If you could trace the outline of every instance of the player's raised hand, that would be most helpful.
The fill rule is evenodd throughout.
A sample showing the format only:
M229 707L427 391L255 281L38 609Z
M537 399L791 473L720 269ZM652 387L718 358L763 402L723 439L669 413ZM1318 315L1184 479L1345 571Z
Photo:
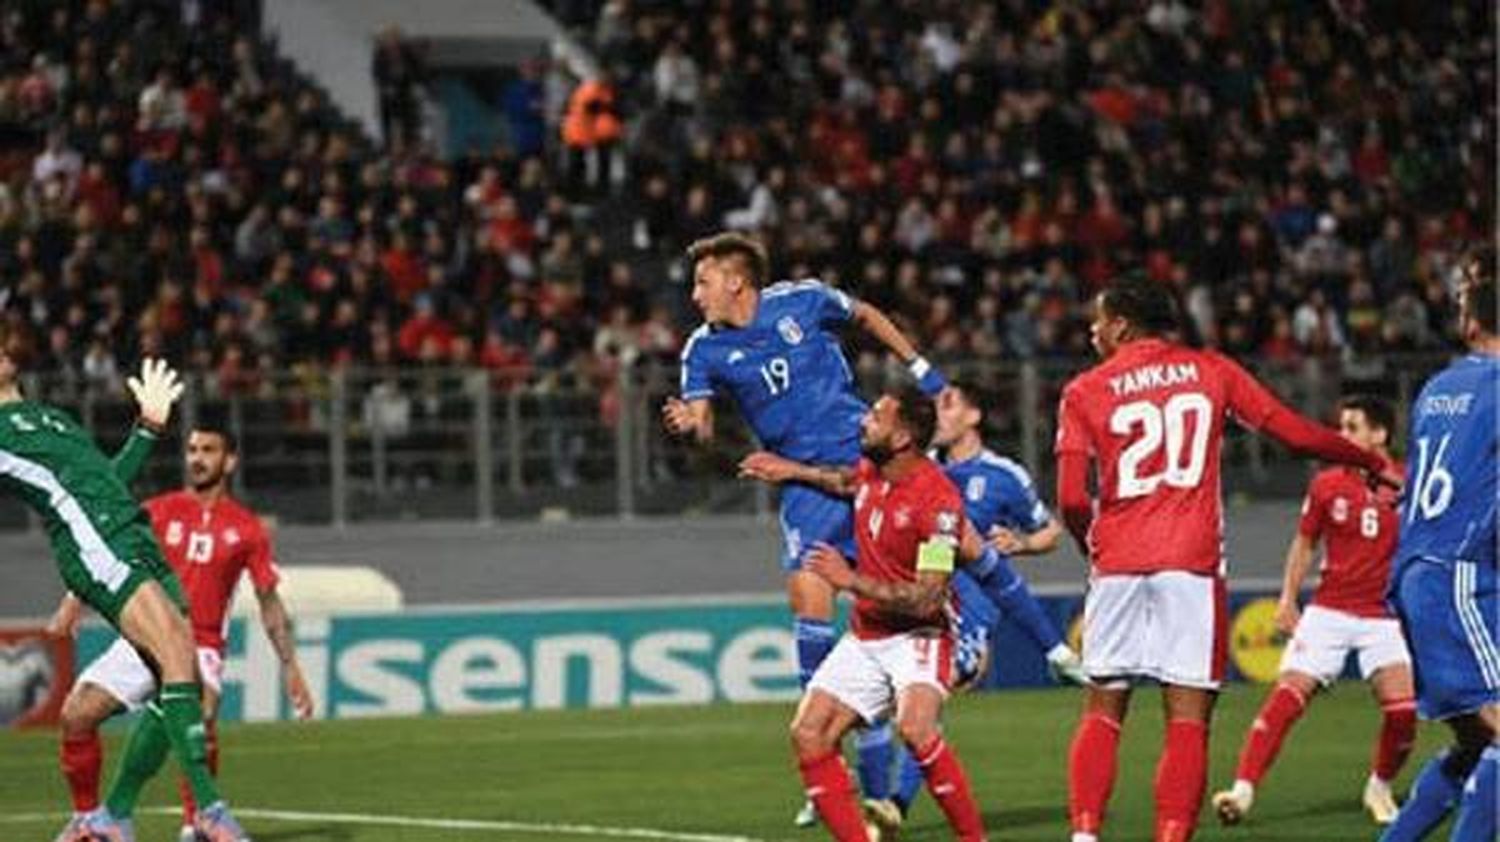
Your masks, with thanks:
M803 568L823 578L837 589L846 590L852 587L856 575L849 563L839 551L824 542L817 542L809 553L804 557Z
M299 665L295 661L287 665L285 672L286 693L292 704L297 718L303 720L310 719L315 711L312 696Z
M1273 618L1277 629L1288 636L1293 635L1300 620L1301 612L1295 600L1280 600Z
M739 463L737 475L741 478L755 480L775 484L786 482L795 478L798 467L798 463L767 451L758 451L748 455Z
M139 375L128 379L127 384L138 405L141 419L145 425L158 431L166 427L173 406L180 397L184 388L176 371L169 367L165 360L158 358L144 358Z

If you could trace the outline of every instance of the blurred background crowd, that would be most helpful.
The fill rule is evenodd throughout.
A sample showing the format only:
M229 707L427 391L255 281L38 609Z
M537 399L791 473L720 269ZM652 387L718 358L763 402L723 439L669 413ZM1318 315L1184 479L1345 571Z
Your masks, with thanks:
M208 375L222 394L268 389L272 373L344 366L487 366L499 387L548 376L603 383L622 361L673 361L692 322L680 252L691 239L728 227L759 232L770 245L779 277L818 276L891 311L938 360L1086 357L1089 296L1118 272L1140 272L1176 290L1196 340L1273 364L1386 351L1452 348L1450 286L1456 256L1494 233L1496 99L1493 6L1485 0L1457 2L958 2L954 0L553 1L545 5L597 59L598 71L579 79L545 55L525 64L503 90L507 142L442 156L422 123L422 50L391 31L372 53L384 136L367 137L257 35L255 2L25 1L5 4L0 30L0 282L4 318L27 330L36 366L111 388L138 354L162 353Z

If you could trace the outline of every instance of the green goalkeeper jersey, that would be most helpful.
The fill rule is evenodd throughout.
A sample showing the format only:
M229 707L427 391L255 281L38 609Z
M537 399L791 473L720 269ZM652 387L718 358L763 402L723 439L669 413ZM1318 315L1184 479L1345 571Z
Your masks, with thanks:
M155 436L137 426L113 461L102 453L85 430L64 411L31 400L0 404L0 487L21 499L41 517L66 587L113 624L132 592L146 580L158 580L179 604L183 604L180 589L155 540L149 519L128 488L149 452Z

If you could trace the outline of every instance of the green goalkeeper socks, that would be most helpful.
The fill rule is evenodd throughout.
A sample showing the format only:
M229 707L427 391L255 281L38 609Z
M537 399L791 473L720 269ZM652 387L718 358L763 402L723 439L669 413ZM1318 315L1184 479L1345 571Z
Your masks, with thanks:
M131 818L143 786L160 768L170 749L160 707L154 701L148 704L131 733L105 803L111 815L123 819Z
M203 808L220 801L221 797L206 761L206 736L203 718L200 686L195 683L165 684L158 699L167 738L170 742L172 752L189 784L196 803Z

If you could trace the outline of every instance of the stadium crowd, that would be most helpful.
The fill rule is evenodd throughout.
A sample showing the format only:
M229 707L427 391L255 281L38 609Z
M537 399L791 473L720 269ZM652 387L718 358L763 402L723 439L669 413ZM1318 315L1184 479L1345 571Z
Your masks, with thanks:
M900 315L935 357L1018 358L1087 355L1086 301L1113 274L1134 270L1175 287L1202 342L1279 361L1328 354L1451 348L1450 267L1465 245L1494 231L1495 98L1491 5L1232 2L1078 3L849 2L551 3L592 49L604 71L574 92L588 101L549 109L531 67L504 110L545 122L545 135L444 161L411 132L374 146L246 29L238 4L80 0L12 4L0 27L0 282L7 321L28 331L41 368L109 385L138 353L166 353L230 391L260 389L271 372L348 364L479 364L517 376L607 375L620 358L673 359L690 320L678 254L688 241L726 226L761 232L785 276L818 275ZM619 123L581 136L569 118L608 112Z

